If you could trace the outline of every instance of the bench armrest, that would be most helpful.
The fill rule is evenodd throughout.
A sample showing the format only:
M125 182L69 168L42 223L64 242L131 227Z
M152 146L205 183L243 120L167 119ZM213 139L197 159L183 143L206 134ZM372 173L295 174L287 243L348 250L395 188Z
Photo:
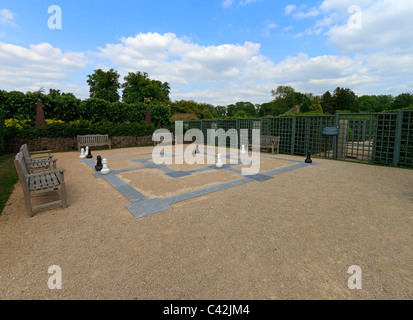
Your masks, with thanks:
M50 153L53 151L51 150L42 150L40 151L30 151L31 154L48 153Z
M57 173L63 174L65 171L65 169L54 169L52 170L40 171L35 173L27 174L26 173L25 178L30 178L38 176L42 176L46 174L50 174Z
M38 160L42 160L46 162L50 162L53 163L57 161L59 159L55 159L41 158L34 158L32 159L27 161L27 164L35 163L39 163L40 161Z

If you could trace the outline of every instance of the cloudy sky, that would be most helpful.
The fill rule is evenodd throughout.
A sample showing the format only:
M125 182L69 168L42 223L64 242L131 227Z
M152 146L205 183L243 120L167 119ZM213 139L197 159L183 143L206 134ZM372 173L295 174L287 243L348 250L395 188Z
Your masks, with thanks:
M272 100L270 91L280 85L289 85L304 93L322 94L328 90L333 91L337 86L349 88L359 94L398 94L413 91L413 0L329 0L307 1L241 0L82 0L45 1L41 0L1 0L0 5L0 89L8 91L17 90L22 92L53 88L72 93L83 99L88 97L87 75L99 68L106 70L113 68L121 74L121 81L128 72L147 72L151 78L171 83L171 100L191 99L216 105L225 105L239 101L262 103Z

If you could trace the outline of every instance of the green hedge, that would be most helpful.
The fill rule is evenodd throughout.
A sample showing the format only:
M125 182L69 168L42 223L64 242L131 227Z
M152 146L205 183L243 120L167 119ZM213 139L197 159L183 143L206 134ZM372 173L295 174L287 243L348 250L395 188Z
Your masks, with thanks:
M106 121L93 123L87 120L79 120L74 122L64 123L54 123L48 124L43 128L35 128L33 121L28 121L21 125L21 128L14 126L5 127L5 138L7 139L15 137L20 138L56 137L62 137L73 138L78 135L95 134L107 134L110 136L139 136L150 135L154 132L155 128L154 124L149 125L144 122L134 122L114 123Z
M4 131L5 127L4 122L4 112L0 107L0 154L3 154L4 150Z
M135 103L129 104L121 102L110 102L96 98L90 98L81 100L72 95L52 96L37 92L30 92L24 93L17 91L7 92L0 89L0 106L5 112L4 118L9 119L30 120L35 121L38 98L40 98L42 102L45 118L65 121L86 120L93 122L98 122L107 121L115 123L120 123L128 121L133 122L139 122L145 119L146 108L150 107L152 121L156 127L163 127L170 124L171 107L155 104Z

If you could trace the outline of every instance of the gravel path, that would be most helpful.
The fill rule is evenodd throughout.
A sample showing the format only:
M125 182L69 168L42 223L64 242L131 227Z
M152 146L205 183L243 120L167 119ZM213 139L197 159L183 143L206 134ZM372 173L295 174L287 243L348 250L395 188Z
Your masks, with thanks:
M131 203L103 179L94 178L92 168L78 160L78 152L55 153L59 168L65 168L69 208L49 208L38 213L32 218L26 217L21 186L17 184L0 219L0 299L280 299L413 299L413 238L413 170L402 169L320 159L314 159L319 165L305 167L275 175L272 179L261 182L255 181L174 204L172 208L137 220L125 207ZM48 267L56 264L62 269L62 290L49 290L48 285ZM350 274L346 272L351 265L359 265L362 271L362 290L350 290L347 285ZM153 149L147 147L98 151L105 157L149 153ZM161 197L163 191L156 188L157 178L145 188L146 194ZM305 157L276 155L277 158L304 161ZM262 163L266 170L272 170L270 160L262 158ZM181 187L187 191L188 184Z

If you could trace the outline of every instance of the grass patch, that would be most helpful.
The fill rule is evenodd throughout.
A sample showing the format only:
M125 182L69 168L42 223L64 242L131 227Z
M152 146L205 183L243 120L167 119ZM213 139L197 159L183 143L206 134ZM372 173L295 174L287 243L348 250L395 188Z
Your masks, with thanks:
M1 214L6 203L9 197L13 190L13 186L15 185L18 180L18 175L14 165L14 161L15 155L13 154L7 154L5 155L0 155L0 214Z

